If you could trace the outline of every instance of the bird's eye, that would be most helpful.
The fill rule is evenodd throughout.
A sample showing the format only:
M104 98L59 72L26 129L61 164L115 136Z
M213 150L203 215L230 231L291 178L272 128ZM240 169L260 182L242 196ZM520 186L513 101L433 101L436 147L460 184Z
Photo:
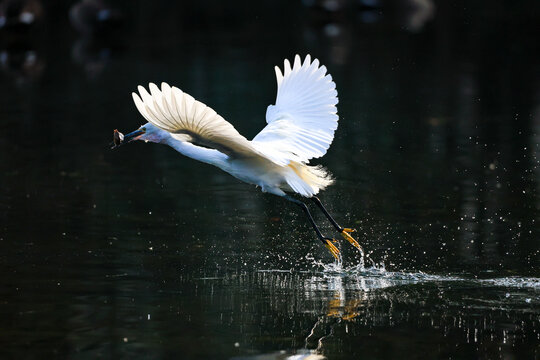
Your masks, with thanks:
M146 132L146 128L142 127L140 130L143 132Z

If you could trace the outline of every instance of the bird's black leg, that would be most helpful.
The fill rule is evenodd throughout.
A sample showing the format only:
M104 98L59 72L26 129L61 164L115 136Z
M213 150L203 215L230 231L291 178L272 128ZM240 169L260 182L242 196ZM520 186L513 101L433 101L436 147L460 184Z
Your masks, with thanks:
M343 228L336 222L323 205L319 198L315 196L311 197L311 199L324 214L338 232L340 232L342 236L361 252L363 254L364 252L360 244L349 234L356 231L355 229L347 228Z
M294 198L290 196L285 196L285 199L289 200L297 205L304 211L307 216L317 235L320 240L328 249L331 253L336 259L336 260L340 261L340 253L338 249L334 244L335 240L331 238L324 237L320 230L316 224L306 204L301 201Z
M340 234L343 230L343 228L336 222L323 205L319 198L315 196L314 195L311 199L319 208L335 228Z

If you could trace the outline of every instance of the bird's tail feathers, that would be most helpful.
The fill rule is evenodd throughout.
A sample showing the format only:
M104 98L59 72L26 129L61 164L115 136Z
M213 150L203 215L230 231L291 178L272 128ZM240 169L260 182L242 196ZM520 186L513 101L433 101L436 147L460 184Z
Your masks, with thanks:
M333 184L334 180L331 174L321 165L312 166L297 162L292 162L287 166L293 170L291 176L287 176L287 183L293 190L303 196L308 197L314 196L320 191Z

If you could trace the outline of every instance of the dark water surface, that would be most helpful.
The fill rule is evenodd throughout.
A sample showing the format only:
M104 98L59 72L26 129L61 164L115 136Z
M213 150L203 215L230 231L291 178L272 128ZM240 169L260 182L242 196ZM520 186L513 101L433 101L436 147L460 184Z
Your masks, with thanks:
M94 35L77 32L68 19L69 5L46 4L40 22L31 30L0 30L0 358L59 358L298 359L303 357L336 359L540 359L540 113L539 10L538 2L425 1L343 2L346 7L326 10L309 1L237 5L219 2L184 5L155 2L119 2L122 24ZM347 242L341 243L345 263L336 265L295 206L240 182L213 167L192 161L161 145L138 143L112 151L107 148L114 128L130 132L144 122L129 97L139 83L168 81L208 104L250 139L263 127L266 108L275 98L274 66L297 53L317 56L335 78L340 98L340 125L328 154L314 163L328 167L338 181L320 196L339 223L359 229L358 238L370 256L364 262ZM337 236L322 216L315 214L325 233Z

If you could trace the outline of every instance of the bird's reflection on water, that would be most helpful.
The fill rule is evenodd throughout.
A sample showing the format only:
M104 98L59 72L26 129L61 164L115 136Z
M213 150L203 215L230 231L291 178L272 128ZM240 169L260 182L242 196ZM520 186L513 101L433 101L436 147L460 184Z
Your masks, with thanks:
M446 341L450 344L455 337L460 338L471 344L483 344L498 341L509 346L534 340L523 335L531 322L538 324L538 319L534 319L534 303L540 304L537 293L540 288L540 279L504 278L483 280L415 273L391 273L383 269L369 268L346 273L324 270L320 272L295 272L275 270L266 270L249 273L231 273L223 277L201 278L199 290L206 307L214 309L225 324L237 323L253 324L253 330L258 334L256 342L263 342L268 348L271 343L279 352L266 354L265 359L284 359L294 355L355 354L355 342L367 334L377 337L388 337L390 342L398 341L401 331L410 326L425 327L425 341ZM508 321L503 330L497 323L501 317L506 317L508 312L528 321ZM244 339L238 341L243 352L254 345L247 340L253 333L245 330L240 336L248 334ZM225 305L221 291L230 295ZM259 355L240 359L259 359ZM357 345L362 348L370 345L365 343ZM229 312L228 309L239 309L239 312Z

